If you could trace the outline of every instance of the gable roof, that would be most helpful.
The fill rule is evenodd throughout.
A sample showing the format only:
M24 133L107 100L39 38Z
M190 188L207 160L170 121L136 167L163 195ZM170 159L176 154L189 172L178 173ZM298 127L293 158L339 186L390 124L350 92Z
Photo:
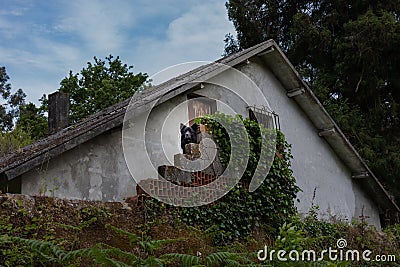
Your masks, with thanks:
M5 176L10 180L40 165L48 160L85 142L113 128L122 126L126 109L130 102L130 108L146 108L153 101L158 99L158 105L178 95L196 87L202 82L223 72L229 67L234 67L254 57L259 57L267 66L284 87L288 96L294 100L308 117L319 131L319 135L326 140L333 150L353 174L352 178L356 180L371 198L372 196L383 210L389 209L393 211L400 212L399 208L339 128L307 85L301 78L296 70L273 40L269 40L217 61L200 67L136 94L132 98L119 103L90 116L82 121L21 149L0 159L0 176Z

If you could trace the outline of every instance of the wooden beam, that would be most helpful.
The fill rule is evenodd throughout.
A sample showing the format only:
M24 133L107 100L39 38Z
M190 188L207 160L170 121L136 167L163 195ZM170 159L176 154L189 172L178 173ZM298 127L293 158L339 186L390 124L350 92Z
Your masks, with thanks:
M335 129L333 128L329 128L331 129L326 129L320 130L318 134L320 137L333 135L335 133Z
M354 179L364 179L370 177L369 173L366 171L358 173L352 175L351 178Z
M305 89L302 87L298 87L300 88L296 88L291 90L287 92L287 96L291 98L301 94L304 94L305 93Z

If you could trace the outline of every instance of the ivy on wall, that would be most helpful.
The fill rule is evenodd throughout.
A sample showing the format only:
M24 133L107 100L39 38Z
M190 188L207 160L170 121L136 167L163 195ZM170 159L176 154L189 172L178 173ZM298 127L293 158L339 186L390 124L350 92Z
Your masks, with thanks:
M219 148L219 157L222 164L226 166L230 159L231 145L228 133L222 125L236 127L231 124L243 123L247 131L249 144L249 156L246 169L240 182L226 195L221 199L209 205L189 208L180 208L177 213L182 220L190 225L194 225L206 230L211 233L216 243L221 245L229 243L236 239L247 236L258 227L269 233L276 234L280 226L296 213L294 202L297 194L300 190L292 174L290 159L292 158L291 151L291 145L286 142L282 132L267 128L250 119L244 119L240 116L232 116L219 113L208 115L196 119L197 123L205 124L207 130L213 137ZM276 132L275 156L271 167L268 173L267 162L259 162L260 156L262 135L274 133ZM253 175L258 163L265 169L265 179L258 189L250 193L246 188Z

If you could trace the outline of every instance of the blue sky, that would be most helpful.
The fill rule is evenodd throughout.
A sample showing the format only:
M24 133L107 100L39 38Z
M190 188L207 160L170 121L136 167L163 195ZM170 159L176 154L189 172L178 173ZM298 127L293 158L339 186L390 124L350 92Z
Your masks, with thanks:
M76 74L95 56L103 59L110 54L120 57L123 62L134 66L133 73L146 72L151 75L167 67L180 63L191 61L212 61L220 58L224 47L223 39L227 32L235 33L232 23L228 21L225 2L221 0L98 0L54 0L50 1L34 0L0 0L0 66L5 66L14 91L21 87L27 94L27 100L37 103L42 94L48 94L58 89L60 81L72 70Z

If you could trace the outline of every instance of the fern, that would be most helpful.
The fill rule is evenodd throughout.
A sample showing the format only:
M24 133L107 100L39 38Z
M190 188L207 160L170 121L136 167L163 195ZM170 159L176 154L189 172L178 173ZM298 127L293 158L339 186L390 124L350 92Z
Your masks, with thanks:
M61 262L70 262L77 259L78 258L89 258L93 256L93 249L91 248L83 248L85 249L80 249L71 251L67 253L61 258Z
M160 249L163 245L179 242L180 242L187 239L184 238L179 238L175 239L171 239L155 240L139 241L138 243L142 248L144 251L150 254L151 254L156 250Z
M187 239L183 238L159 240L152 240L138 241L138 236L134 234L112 226L107 225L116 232L129 237L130 243L134 243L139 245L144 253L141 257L134 254L103 243L98 243L92 247L68 251L64 249L52 242L39 240L27 239L4 235L0 237L0 243L8 246L15 242L23 244L33 252L47 264L63 265L76 264L83 258L90 260L95 264L103 266L114 266L118 267L139 266L163 266L165 262L172 261L180 262L184 266L246 266L242 263L251 263L248 259L242 255L236 253L224 252L219 252L213 253L205 257L200 257L191 255L175 253L162 255L160 259L151 255L154 251L167 244L179 242Z
M225 263L226 260L236 260L239 254L227 252L217 252L211 254L206 257L205 256L205 260L206 266L210 266L214 265L218 263Z
M83 221L77 226L70 225L61 223L54 223L54 224L67 229L71 229L77 232L80 232L82 229L87 228L91 225L97 221L98 221L97 217L93 217L88 220L84 221Z
M162 257L170 260L182 262L183 266L188 266L199 265L200 263L200 258L196 256L192 255L176 253L171 253L169 254L164 254Z
M106 227L110 228L116 232L117 233L122 234L120 235L125 235L129 238L130 244L136 243L139 238L137 235L127 231L121 229L109 224L106 224Z
M160 267L164 266L162 260L157 258L153 256L151 256L145 259L142 259L138 258L138 260L132 263L132 266L143 266L156 267Z
M94 261L99 264L101 264L105 266L127 267L131 266L115 259L111 258L107 255L108 250L102 250L99 243L92 248L92 252L94 257Z
M252 262L248 258L243 255L237 253L225 252L217 252L211 254L204 258L196 256L185 254L174 253L168 254L163 255L162 257L167 259L181 262L185 266L248 266ZM245 264L241 264L241 262L245 262Z
M79 227L75 226L61 223L55 222L53 223L56 225L67 229L71 229L75 231L79 231L82 229Z
M93 217L88 220L86 221L83 221L79 224L78 229L81 230L84 228L86 228L93 224L94 223L98 220L97 217Z
M8 238L13 241L26 244L27 245L34 251L38 253L48 260L51 261L57 261L61 258L66 254L65 250L64 250L53 243L51 242L39 240L21 238L19 237L15 237L9 236ZM48 255L51 254L53 255Z
M120 259L123 259L128 261L133 262L137 261L139 258L135 255L133 254L114 247L103 243L101 243L97 245L100 246L102 246L106 248L102 250L104 254L106 254L110 256L116 257Z
M20 238L20 237L1 236L0 241L2 243L9 243L13 241L25 244L41 258L49 263L55 263L64 264L75 261L78 258L85 258L94 260L97 263L107 266L128 267L129 265L116 259L127 260L134 263L138 258L132 254L111 246L105 244L99 243L90 248L75 250L68 252L51 242L29 239Z
M128 237L131 245L135 243L139 244L146 253L152 254L155 250L159 249L164 245L172 243L180 242L184 240L188 240L185 238L169 239L159 240L152 240L138 241L139 237L137 235L127 231L121 229L116 227L109 224L107 224L106 227L110 228L115 231L115 232Z

